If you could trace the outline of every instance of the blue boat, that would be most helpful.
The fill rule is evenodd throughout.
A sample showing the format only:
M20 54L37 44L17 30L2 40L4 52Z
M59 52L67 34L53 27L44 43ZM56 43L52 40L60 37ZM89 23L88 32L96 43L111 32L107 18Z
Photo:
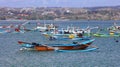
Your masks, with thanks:
M89 36L77 37L71 38L67 37L57 36L51 36L47 38L50 40L74 40L72 41L81 40L90 40L91 37L90 36L88 37Z
M87 48L89 49L81 50L57 50L57 52L86 52L93 51L99 48Z
M86 48L90 46L95 39L90 39L92 40L88 40L80 43L73 42L75 43L69 44L52 44L52 46L48 46L51 44L41 44L35 43L31 43L20 41L17 42L22 46L22 47L34 50L41 51L50 51L63 50L86 50Z

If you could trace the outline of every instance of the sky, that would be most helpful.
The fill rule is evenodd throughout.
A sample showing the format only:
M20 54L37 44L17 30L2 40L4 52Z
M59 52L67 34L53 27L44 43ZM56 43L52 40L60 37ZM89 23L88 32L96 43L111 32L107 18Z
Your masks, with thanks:
M93 7L108 6L118 6L119 5L120 7L120 0L0 0L0 7Z

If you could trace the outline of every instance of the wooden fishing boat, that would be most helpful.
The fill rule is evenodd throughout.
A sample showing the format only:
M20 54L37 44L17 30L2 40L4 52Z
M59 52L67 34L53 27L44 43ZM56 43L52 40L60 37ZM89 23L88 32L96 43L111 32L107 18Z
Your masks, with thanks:
M42 44L34 43L30 43L19 41L18 42L20 45L21 43L21 46L27 49L27 48L30 49L40 51L50 51L63 50L84 50L92 44L92 42L96 39L90 39L92 40L88 40L80 43L75 42L72 44L53 44L53 46L49 46L49 44Z
M117 25L114 21L114 25L113 25L108 28L109 32L112 32L114 34L115 33L119 33L120 35L120 25Z
M83 40L90 40L91 37L86 36L80 37L79 37L72 38L72 35L70 39L70 37L65 37L55 36L51 36L49 37L48 38L48 39L53 41L54 40L66 40L64 41L70 40L74 41Z
M76 33L78 34L70 34L58 35L54 35L42 34L49 40L74 40L72 41L77 40L88 40L92 37L88 36L84 36L84 35L80 33Z
M44 36L50 40L86 40L90 39L90 35L91 35L90 31L93 29L98 28L98 27L89 28L89 25L88 27L84 29L78 28L71 26L72 27L68 26L67 29L63 29L63 28L60 30L55 29L54 31L50 32L46 32L42 33Z
M99 28L98 32L95 34L93 34L93 36L98 37L120 37L120 26L118 26L115 22L114 25L111 26L106 29L107 28L101 29L103 28Z
M98 37L120 37L120 34L93 34L93 36Z

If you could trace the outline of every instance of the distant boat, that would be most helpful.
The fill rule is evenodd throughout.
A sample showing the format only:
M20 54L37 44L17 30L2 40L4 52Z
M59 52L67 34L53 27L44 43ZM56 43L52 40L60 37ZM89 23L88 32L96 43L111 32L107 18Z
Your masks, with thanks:
M110 28L105 29L107 28L103 29L99 28L98 32L94 34L92 34L93 36L98 37L120 37L120 26L118 26L115 22L114 25L109 27ZM103 32L104 32L104 33L103 34Z
M108 34L96 33L97 34L93 34L93 36L98 37L120 37L120 34Z
M65 36L67 37L63 36L46 36L49 40L53 41L54 40L61 40L59 41L63 40L67 41L70 40L74 41L85 40L90 40L91 37L86 36L78 37L74 37L74 35L72 34L70 35L68 36L70 37Z
M6 25L0 26L0 34L9 33L11 33L11 28L15 27L11 24L7 26L4 26Z
M91 31L90 33L91 29L99 28L97 27L90 28L88 27L84 29L82 29L74 27L69 27L68 25L67 29L63 29L63 28L60 30L56 30L56 29L53 31L49 33L47 32L41 33L48 38L52 39L53 37L53 39L62 40L66 40L71 39L72 40L76 40L89 39L91 34L90 35Z
M1 29L0 34L11 33L11 31L9 30L2 30Z
M30 22L24 22L23 24L17 25L14 27L14 32L12 33L26 33L24 32L34 31L34 29L28 29L24 26L27 24L30 24Z
M120 26L115 23L113 23L115 24L107 29L111 32L110 33L112 32L113 33L119 33L120 35Z
M54 24L43 24L45 25L40 25L33 29L41 32L42 32L54 30L57 28Z

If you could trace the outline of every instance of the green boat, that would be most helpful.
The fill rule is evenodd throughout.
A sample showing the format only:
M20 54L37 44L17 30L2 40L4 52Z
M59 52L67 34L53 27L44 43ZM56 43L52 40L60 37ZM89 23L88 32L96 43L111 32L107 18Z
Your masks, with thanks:
M93 36L98 37L120 37L120 34L108 34L96 33L97 34L93 34Z

